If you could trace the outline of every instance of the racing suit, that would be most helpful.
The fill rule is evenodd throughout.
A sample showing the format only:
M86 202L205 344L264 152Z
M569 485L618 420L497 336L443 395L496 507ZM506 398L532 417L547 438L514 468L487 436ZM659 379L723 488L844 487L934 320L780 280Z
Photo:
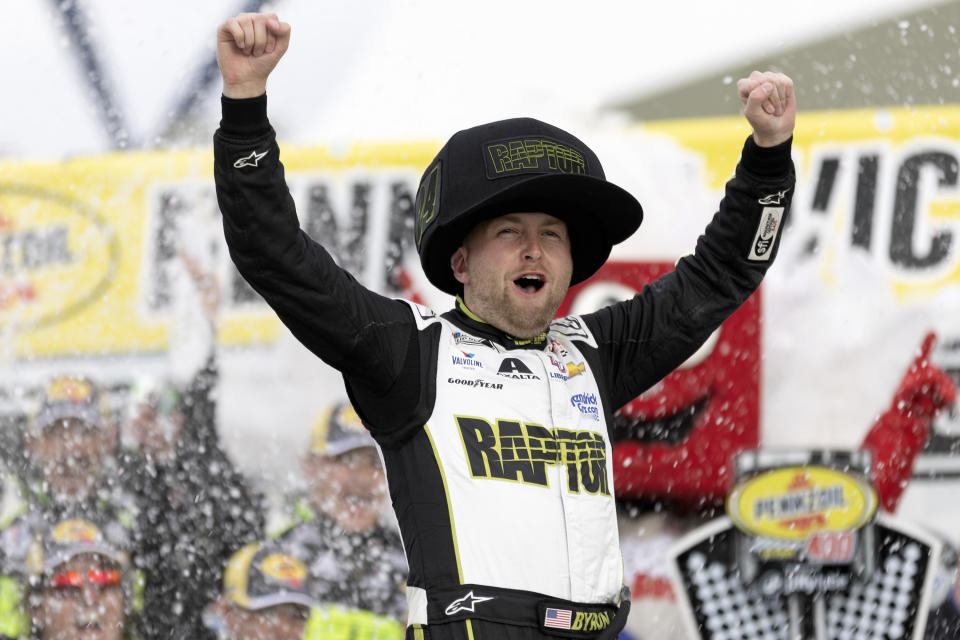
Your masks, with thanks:
M614 412L685 360L757 287L776 252L783 215L788 211L794 180L789 143L762 149L748 139L735 177L727 184L725 197L693 254L631 300L588 314L555 320L546 333L529 340L514 339L476 316L459 299L456 308L439 316L415 304L386 298L364 288L301 229L285 180L274 132L266 117L266 96L244 100L223 99L223 121L214 139L215 177L227 244L236 267L305 346L343 374L351 402L381 447L392 501L399 521L408 565L408 638L491 638L593 637L612 623L623 579L618 539L608 425Z

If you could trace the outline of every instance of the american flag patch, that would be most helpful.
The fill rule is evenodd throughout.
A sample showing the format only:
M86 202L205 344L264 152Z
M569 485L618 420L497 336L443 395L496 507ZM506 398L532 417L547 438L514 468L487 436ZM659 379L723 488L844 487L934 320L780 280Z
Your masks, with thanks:
M569 630L571 626L571 620L572 612L568 610L551 608L547 608L545 612L544 625L545 627L549 627Z

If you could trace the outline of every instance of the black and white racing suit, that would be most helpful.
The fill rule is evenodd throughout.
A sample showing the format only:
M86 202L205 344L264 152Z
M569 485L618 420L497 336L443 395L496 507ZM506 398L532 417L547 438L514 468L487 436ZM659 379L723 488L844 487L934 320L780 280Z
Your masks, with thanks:
M735 177L730 180L718 213L698 241L695 254L679 260L676 270L650 285L631 300L589 314L556 320L546 333L533 340L517 341L472 315L463 304L439 316L419 306L372 293L339 268L327 252L302 231L285 181L274 132L266 119L266 97L239 101L223 98L223 120L215 138L215 179L228 247L236 266L302 343L343 374L352 403L380 445L408 562L408 637L547 637L572 630L587 635L604 627L618 601L623 579L616 520L608 426L612 413L682 363L758 286L772 259L795 181L789 143L765 150L748 139Z

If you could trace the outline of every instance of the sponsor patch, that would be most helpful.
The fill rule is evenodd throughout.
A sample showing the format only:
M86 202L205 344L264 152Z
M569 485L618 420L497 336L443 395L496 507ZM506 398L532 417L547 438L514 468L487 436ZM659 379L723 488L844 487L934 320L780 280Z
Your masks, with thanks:
M584 416L595 421L599 421L599 405L596 395L591 393L580 393L571 397L571 405L576 408Z
M457 354L453 354L451 357L453 365L475 368L482 368L482 364L479 360L475 359L475 354L470 352L459 350Z
M779 205L788 192L789 188L778 192L761 197L758 201L759 204L764 205Z
M513 379L522 380L539 380L540 378L529 369L523 361L517 358L505 358L502 362L498 371L497 375Z
M775 243L781 227L781 223L784 211L784 207L764 207L756 233L749 252L748 259L754 261L769 261L773 251L773 247Z
M258 167L259 162L267 153L267 151L261 152L252 151L249 155L238 159L234 162L233 166L238 169L246 167Z
M460 345L470 345L491 347L491 342L487 339L474 336L457 331L453 333L454 343Z
M472 590L464 596L450 603L445 610L445 614L450 616L462 611L475 612L475 605L484 602L495 599L492 597L475 596Z
M553 321L550 326L550 330L571 339L579 340L588 342L592 346L596 346L591 335L584 324L578 316L567 316Z
M454 384L477 388L485 388L489 389L500 390L503 388L503 384L499 383L493 383L480 379L470 379L454 378L450 377L447 382L450 384Z

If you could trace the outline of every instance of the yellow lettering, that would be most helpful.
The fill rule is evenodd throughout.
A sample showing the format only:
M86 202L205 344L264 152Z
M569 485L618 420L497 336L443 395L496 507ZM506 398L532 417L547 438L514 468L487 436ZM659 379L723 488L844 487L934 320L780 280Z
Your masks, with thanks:
M576 612L573 624L571 627L572 630L582 630L584 627L585 618L584 613L580 612Z

